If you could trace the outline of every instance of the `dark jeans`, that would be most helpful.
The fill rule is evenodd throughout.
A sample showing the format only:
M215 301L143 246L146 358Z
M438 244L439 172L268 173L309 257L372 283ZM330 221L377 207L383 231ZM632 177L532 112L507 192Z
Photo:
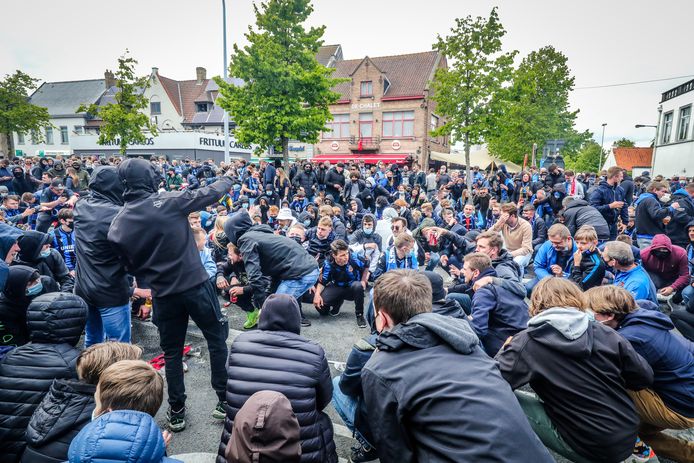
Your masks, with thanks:
M41 231L39 232L47 233L49 228L53 221L53 216L49 213L39 213L37 217L36 231Z
M659 273L648 271L647 272L655 286L656 290L659 290L668 286L669 286L675 282L675 279L669 279L663 278L663 276ZM681 290L677 292L681 294Z
M345 300L355 301L355 316L363 316L364 312L364 303L365 291L360 281L351 282L350 286L342 287L331 285L325 287L321 294L324 303L323 308L318 312L324 315L328 314L331 308L339 309Z
M471 314L471 306L472 302L470 296L466 294L462 293L448 293L446 296L446 300L452 300L457 301L467 316Z
M672 312L670 316L673 323L683 336L691 341L694 341L694 311L689 311L685 309L677 309Z
M164 353L169 405L175 410L181 409L185 404L186 399L182 361L182 353L185 341L189 317L194 321L203 334L207 342L210 359L212 386L220 400L224 400L227 376L226 367L226 360L228 353L226 342L228 335L228 320L222 316L214 284L209 280L200 285L180 293L162 297L153 297L153 323L157 326L160 337L160 346Z
M616 238L618 234L618 227L616 222L612 222L614 223L608 223L610 236L609 241L613 241L617 239Z

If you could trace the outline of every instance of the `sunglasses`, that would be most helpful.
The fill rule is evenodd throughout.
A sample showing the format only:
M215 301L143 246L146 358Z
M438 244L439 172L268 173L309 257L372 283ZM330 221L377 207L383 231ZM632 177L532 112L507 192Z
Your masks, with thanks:
M391 230L394 231L400 231L403 229L399 226L391 226Z

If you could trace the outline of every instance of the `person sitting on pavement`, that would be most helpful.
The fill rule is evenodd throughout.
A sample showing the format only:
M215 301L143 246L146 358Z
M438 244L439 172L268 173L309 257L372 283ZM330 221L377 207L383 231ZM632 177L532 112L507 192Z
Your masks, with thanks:
M64 262L63 258L58 251L50 247L51 238L48 234L36 231L28 230L17 241L20 249L15 260L11 265L25 265L34 268L42 275L51 278L59 285L62 292L72 292L74 285L74 279Z
M270 391L260 391L253 394L240 409L236 415L233 428L225 456L227 463L249 463L268 462L299 463L301 459L300 425L289 401L286 396L278 392Z
M142 354L142 349L136 345L118 342L108 342L93 345L81 352L76 363L77 379L58 379L53 382L48 392L32 415L26 431L27 447L22 458L22 463L61 463L67 460L70 443L83 427L92 420L95 403L94 397L99 379L106 368L113 364L122 360L139 360Z
M611 286L601 286L587 291L585 295L586 308L594 312L596 320L616 330L627 339L638 354L646 360L653 370L654 380L651 388L635 391L628 391L635 405L641 420L639 435L658 455L678 461L694 461L694 442L682 440L660 432L664 429L685 429L694 428L694 343L687 341L673 331L675 327L667 316L659 311L639 308L630 293L622 288Z
M523 208L523 218L529 222L532 228L532 246L535 253L543 243L547 241L547 228L543 218L539 217L536 213L536 208L531 204L526 204Z
M673 245L669 237L664 234L658 234L653 237L651 245L641 250L642 264L656 288L659 297L669 300L675 298L679 302L682 298L682 292L689 286L690 277L689 261L686 250L678 246Z
M573 260L573 256L577 251L577 247L567 227L560 223L556 223L548 229L548 236L549 240L542 245L535 256L534 263L535 278L525 285L529 295L540 280L554 276L568 278L570 274Z
M650 246L655 235L666 233L666 227L671 219L677 212L679 205L676 201L666 207L662 204L669 202L668 184L655 181L648 185L646 193L641 194L634 203L636 210L635 220L637 243L640 249L644 249Z
M503 238L506 248L520 268L522 274L531 261L533 252L532 241L532 226L525 220L518 217L518 211L516 205L512 203L506 203L501 206L501 217L490 230L500 232Z
M374 292L377 328L381 334L376 341L377 349L365 365L361 374L362 388L375 448L382 462L443 461L461 461L549 462L553 460L534 434L511 390L500 375L495 362L481 350L478 338L467 321L432 313L432 288L425 275L411 270L393 270L376 281ZM442 368L441 365L459 365L461 368Z
M322 315L337 316L344 301L347 300L354 301L356 321L359 328L365 328L367 324L364 315L364 298L369 278L369 261L351 252L347 243L342 240L335 240L330 247L330 255L325 262L313 296L313 303L317 311Z
M496 356L500 372L515 391L518 400L538 436L547 447L575 463L600 462L619 462L631 456L637 439L639 420L637 411L626 390L638 390L650 387L653 381L653 371L646 361L636 352L629 342L612 329L593 321L585 310L583 293L574 283L564 278L550 277L539 281L530 298L530 318L527 329L513 336ZM528 383L534 392L520 391Z
M226 391L226 415L217 462L225 463L226 450L238 412L251 395L261 390L270 390L282 393L288 396L301 426L302 463L337 463L337 457L330 418L322 411L329 405L333 391L330 372L325 353L318 344L301 336L300 311L296 299L286 294L273 294L267 298L260 313L258 330L241 333L231 345L227 368L228 376Z
M643 266L635 263L633 253L629 245L619 241L612 241L607 243L602 253L603 258L607 265L613 268L616 272L614 280L614 284L627 290L633 295L635 300L648 300L654 303L658 304L657 291L653 282Z
M607 242L610 238L610 228L602 214L585 200L572 197L568 197L563 200L564 208L560 215L563 219L563 223L569 230L573 237L576 231L586 225L591 226L595 229L600 242Z
M107 461L115 463L181 463L178 460L166 457L166 448L171 437L169 433L161 431L154 418L163 401L163 379L153 367L142 360L122 360L106 368L99 379L95 395L94 419L81 430L71 443L68 452L68 463L86 463L98 461Z
M495 284L492 279L497 276L490 258L485 254L477 252L465 256L462 273L468 286L474 290L471 299L470 324L477 334L487 355L494 357L508 337L513 335L526 327L528 320L528 307L524 300L524 295L515 294L504 288L502 284ZM490 277L493 281L479 287L473 285L483 277Z
M26 446L25 434L30 418L55 379L73 379L77 377L75 366L80 351L75 347L78 343L85 326L87 314L87 305L80 297L66 293L51 293L41 295L32 301L27 312L27 322L30 335L30 343L12 349L0 362L0 442L0 446L3 450L3 463L19 463Z
M583 226L574 234L574 238L577 249L573 254L572 263L570 271L570 278L585 291L593 287L602 285L606 270L606 265L597 248L598 244L598 236L595 230L592 226Z

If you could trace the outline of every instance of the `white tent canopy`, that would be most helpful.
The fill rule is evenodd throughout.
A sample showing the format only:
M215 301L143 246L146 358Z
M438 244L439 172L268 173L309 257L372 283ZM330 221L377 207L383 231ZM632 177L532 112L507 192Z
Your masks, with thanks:
M494 156L490 155L486 147L481 147L483 148L470 152L470 163L471 167L478 166L482 170L486 170L491 167L497 167L501 164L504 164L507 168L509 172L520 172L523 168L514 163L508 161L504 161ZM431 159L461 166L465 166L465 156L464 152L441 153L432 151L430 155Z

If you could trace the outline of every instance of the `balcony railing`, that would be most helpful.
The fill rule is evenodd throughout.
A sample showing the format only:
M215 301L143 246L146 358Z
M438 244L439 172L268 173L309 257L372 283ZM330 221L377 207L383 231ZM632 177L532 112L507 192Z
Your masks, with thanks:
M356 137L352 136L350 139L350 150L355 152L370 151L375 151L380 149L380 137Z

